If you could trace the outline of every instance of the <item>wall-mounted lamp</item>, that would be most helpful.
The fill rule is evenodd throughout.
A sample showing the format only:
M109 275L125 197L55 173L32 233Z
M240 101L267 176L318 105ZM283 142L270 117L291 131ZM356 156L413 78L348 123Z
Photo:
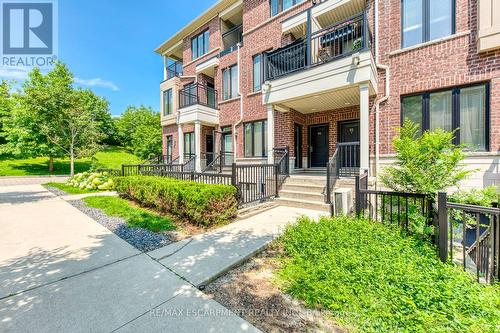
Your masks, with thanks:
M360 62L360 59L359 54L354 54L352 57L352 63L354 66L358 66Z

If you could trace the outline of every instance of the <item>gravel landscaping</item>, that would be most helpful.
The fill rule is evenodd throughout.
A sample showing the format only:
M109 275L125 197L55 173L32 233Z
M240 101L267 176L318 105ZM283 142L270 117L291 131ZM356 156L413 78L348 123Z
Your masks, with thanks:
M75 200L73 201L67 201L72 205L120 237L139 250L145 252L151 251L173 243L173 241L166 234L156 233L140 228L133 228L129 227L124 219L107 215L99 209L87 206L82 200Z
M273 282L274 271L278 268L276 262L272 259L274 254L272 249L268 249L250 260L243 265L233 270L206 286L204 292L212 296L215 300L266 333L283 332L323 332L344 333L344 329L340 328L332 321L328 319L328 313L306 308L303 304L282 292Z
M50 186L44 186L48 191L57 196L65 196L69 194L57 188Z

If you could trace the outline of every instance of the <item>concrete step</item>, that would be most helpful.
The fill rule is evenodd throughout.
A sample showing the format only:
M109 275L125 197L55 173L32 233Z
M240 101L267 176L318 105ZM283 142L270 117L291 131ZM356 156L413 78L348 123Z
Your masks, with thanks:
M302 200L301 199L283 198L279 197L281 198L276 198L275 201L276 202L282 206L301 208L316 210L322 211L326 213L330 213L330 205L327 204L323 202Z
M286 184L295 185L312 185L325 186L326 182L326 175L324 176L309 176L305 175L301 174L303 175L292 175L286 180Z
M277 207L278 205L276 202L272 201L268 201L266 202L246 207L238 210L236 220L243 220L251 217L271 209Z
M283 186L281 190L292 191L300 192L315 193L323 193L325 186L320 185L302 184L290 184L286 182Z
M314 201L322 203L324 203L325 199L324 195L320 193L311 193L299 191L297 191L281 190L279 193L280 197L285 198L296 199L308 201Z

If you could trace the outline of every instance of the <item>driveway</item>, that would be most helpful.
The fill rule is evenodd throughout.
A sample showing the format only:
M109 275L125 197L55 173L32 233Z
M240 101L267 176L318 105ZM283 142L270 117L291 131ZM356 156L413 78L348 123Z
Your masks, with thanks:
M260 332L251 325L202 293L159 262L140 252L60 198L56 197L39 185L0 186L0 332L114 332Z

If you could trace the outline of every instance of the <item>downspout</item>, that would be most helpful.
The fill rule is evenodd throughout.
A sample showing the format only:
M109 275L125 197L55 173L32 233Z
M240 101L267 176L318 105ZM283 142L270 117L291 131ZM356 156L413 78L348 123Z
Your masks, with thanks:
M375 105L375 173L378 178L380 166L380 122L379 118L380 104L385 102L389 99L390 93L390 71L389 66L385 65L379 63L379 45L378 41L379 31L379 0L374 0L374 19L375 41L375 64L377 69L385 70L385 95L381 98L376 100ZM376 189L378 186L377 181L375 185Z
M240 51L241 43L240 41L237 45L237 64L238 68L237 72L238 92L238 93L240 97L240 117L238 121L233 125L233 129L234 137L233 143L234 161L236 161L237 155L237 135L236 128L242 123L243 117L243 97L241 91L240 77L241 73L240 56Z

